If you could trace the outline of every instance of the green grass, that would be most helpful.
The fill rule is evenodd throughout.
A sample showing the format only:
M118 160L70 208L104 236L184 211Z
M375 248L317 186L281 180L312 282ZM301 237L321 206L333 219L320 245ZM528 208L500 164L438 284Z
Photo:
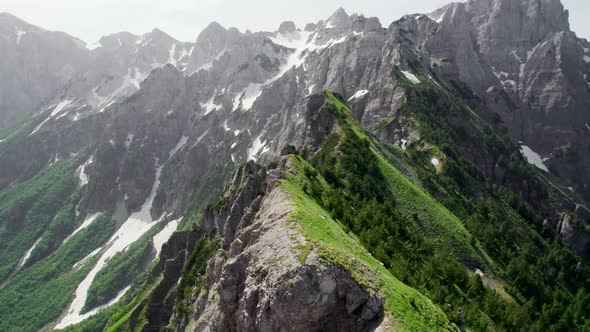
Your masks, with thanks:
M143 235L139 240L130 245L128 249L116 254L106 263L105 267L98 272L88 290L86 302L82 310L83 313L88 311L96 307L107 303L116 296L119 291L128 285L139 275L140 275L149 263L148 259L151 252L151 237L158 228L153 226L152 230Z
M4 129L0 129L0 140L5 140L1 142L0 141L0 145L9 143L22 133L28 133L30 128L32 128L32 125L30 121L33 115L31 114L16 121Z
M377 157L380 170L383 174L389 189L398 204L407 215L417 214L420 225L439 248L455 254L458 259L467 262L477 261L483 264L492 265L492 261L478 244L472 245L472 236L465 228L461 221L451 212L437 201L427 192L386 160L382 153L385 149L381 148L379 143L363 130L361 126L356 120L347 105L336 95L329 91L324 91L329 100L330 106L340 119L341 126L351 129L353 134L359 139L366 139L370 141L372 153ZM326 151L333 151L332 147Z
M45 233L54 220L55 216L63 207L76 187L74 172L81 160L80 156L56 162L45 168L33 178L0 191L0 280L5 277L13 270L25 253L33 244L39 238Z
M292 222L298 225L301 232L318 250L321 257L334 264L341 266L351 272L354 279L368 291L381 293L386 299L385 311L393 318L395 331L427 331L456 330L448 321L442 312L428 299L415 290L399 281L353 237L346 233L338 223L331 218L329 213L322 208L317 202L304 192L301 177L288 173L285 179L278 186L291 194L296 211L291 217ZM295 165L304 166L305 161L297 157L292 157ZM320 179L324 184L326 180Z
M115 224L108 215L103 215L87 228L81 231L59 248L56 252L45 259L25 268L16 274L0 291L0 331L35 331L40 329L48 323L58 318L71 301L75 290L78 285L98 260L96 256L77 270L73 270L73 265L85 257L101 245L110 237L114 230Z

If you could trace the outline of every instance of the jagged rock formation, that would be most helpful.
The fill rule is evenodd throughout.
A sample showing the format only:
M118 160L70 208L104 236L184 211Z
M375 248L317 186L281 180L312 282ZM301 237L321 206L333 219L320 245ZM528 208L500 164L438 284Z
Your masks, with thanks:
M225 206L218 215L206 217L200 227L213 227L218 228L224 248L210 259L203 288L192 306L188 329L195 331L259 330L264 331L304 331L347 330L362 331L377 326L383 315L383 298L369 294L352 278L350 272L325 261L313 250L301 260L301 248L309 245L299 232L289 227L289 218L293 211L291 198L274 184L289 167L288 158L280 160L278 168L268 171L251 163L243 166L233 179L225 199Z
M527 158L548 171L542 174L568 189L549 189L528 182L500 162L501 156L491 154L467 139L455 142L467 160L474 163L486 177L522 196L546 221L546 225L582 256L589 257L588 212L584 205L589 202L590 122L589 44L569 30L568 15L558 0L475 0L452 4L430 14L408 15L384 28L378 20L338 10L330 18L299 28L292 22L282 23L275 32L241 32L212 22L193 43L181 43L157 29L140 37L125 32L104 37L93 46L61 33L44 31L6 14L0 14L0 73L4 79L0 95L0 128L27 114L25 121L0 133L0 191L18 188L47 168L73 156L81 158L76 174L80 198L75 205L75 227L65 228L68 234L97 212L111 213L118 228L139 211L143 221L163 223L188 216L188 210L199 210L216 197L236 167L241 163L276 161L285 147L294 146L310 154L320 149L337 120L324 110L325 96L316 94L327 88L342 95L363 127L382 142L404 150L424 137L407 108L421 105L421 96L407 86L418 86L427 80L446 92L450 86L492 126L528 148ZM282 224L291 210L282 192L271 185L278 175L248 163L251 171L234 178L233 203L220 214L205 216L201 234L215 227L221 240L221 250L211 262L201 296L192 303L191 328L217 330L257 327L272 329L289 320L296 330L317 327L360 330L381 319L381 299L364 294L342 269L325 263L313 251L303 265L291 251L303 239L291 240L291 231ZM175 238L160 257L168 262L155 268L166 276L161 290L170 290L185 259L169 251L189 251L194 241ZM291 316L276 302L286 298L298 301L317 299L315 326ZM16 267L56 217L54 212L31 235L20 239L22 246L5 263ZM164 309L151 324L164 325L175 304L171 294L158 294ZM465 117L453 118L453 130L466 138L475 135ZM286 278L298 279L299 299L282 286ZM20 205L7 213L10 221L24 219L27 213ZM455 96L434 96L436 109L445 109ZM271 262L276 255L267 248L286 255L291 268ZM274 267L268 278L261 278L256 266ZM26 229L14 221L9 237ZM342 297L349 292L364 300L360 304ZM343 326L331 326L335 316L341 318Z

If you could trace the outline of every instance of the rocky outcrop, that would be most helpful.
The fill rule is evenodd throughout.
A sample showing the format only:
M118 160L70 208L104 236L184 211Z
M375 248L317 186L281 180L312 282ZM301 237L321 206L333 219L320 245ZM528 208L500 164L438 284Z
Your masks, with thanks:
M191 305L192 317L184 329L190 331L345 331L367 331L377 326L383 317L383 299L362 289L349 272L320 258L316 251L296 229L289 226L289 218L294 210L292 199L276 185L283 172L289 171L289 158L280 160L278 169L268 170L252 164L245 165L236 174L224 198L223 208L215 215L209 214L200 227L218 227L224 246L209 262L203 289ZM311 246L309 254L300 254L307 246Z

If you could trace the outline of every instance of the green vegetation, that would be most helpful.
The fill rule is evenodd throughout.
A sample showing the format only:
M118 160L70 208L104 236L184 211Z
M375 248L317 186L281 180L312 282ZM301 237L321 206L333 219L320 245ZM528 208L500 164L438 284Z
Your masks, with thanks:
M81 231L64 244L53 254L41 261L37 262L17 273L4 287L0 288L0 331L35 331L41 329L46 323L57 319L70 303L75 290L79 284L96 262L96 256L77 269L73 268L74 264L80 261L106 241L114 231L115 223L108 215L102 215L87 228Z
M74 157L69 159L56 162L42 170L39 174L25 182L17 184L0 192L0 280L7 277L15 268L20 260L32 246L34 242L42 236L48 228L57 213L61 210L75 188L74 170L80 162L80 157Z
M208 261L220 247L220 244L215 229L212 229L208 234L200 238L197 242L186 262L182 272L182 279L176 290L177 302L177 306L176 311L183 315L182 319L188 319L190 314L185 302L192 296L197 296L203 287L203 281L206 271Z
M209 258L219 249L219 244L214 229L209 234L205 234L199 238L191 252L186 262L182 272L182 279L175 291L176 302L177 304L175 311L180 315L178 319L188 319L190 314L188 307L186 307L186 301L199 293L203 285L203 279ZM149 306L155 295L154 294L159 293L158 288L162 283L171 282L171 280L164 280L161 275L153 276L142 285L137 295L127 305L123 306L109 319L106 331L135 331L140 330L149 322L148 312Z
M10 125L4 129L0 129L0 154L1 156L4 149L3 145L5 146L16 138L24 134L28 134L32 128L32 124L29 120L32 118L32 114L30 114L21 119L14 122Z
M81 218L76 217L76 207L83 195L85 188L76 190L67 201L64 206L48 226L41 239L32 253L27 263L29 265L46 257L53 252L59 247L69 234L73 233L77 226L77 224L82 222Z
M456 309L462 308L468 329L475 330L551 330L582 330L589 327L588 268L584 267L575 274L576 257L553 237L547 242L539 234L541 220L528 205L507 189L488 181L475 165L464 158L462 152L453 141L455 132L448 122L433 126L408 105L404 110L417 119L416 124L427 134L406 152L382 145L361 129L339 95L326 92L332 110L338 117L340 126L327 138L325 147L309 160L312 166L295 156L299 168L294 176L289 174L281 186L296 197L298 211L295 220L304 230L304 235L319 248L323 257L350 270L360 283L371 290L378 286L361 267L350 264L355 261L347 258L355 249L344 241L342 235L335 236L339 229L358 241L393 275L437 303L447 319L458 325L461 321ZM512 150L506 139L493 135L479 119L467 120L486 142L477 143L492 149ZM535 172L514 153L512 165L519 176L535 176ZM425 102L423 111L436 119L442 116L432 110L439 106ZM463 103L456 109L469 118L475 114ZM483 269L488 276L480 278L465 267ZM436 168L429 162L434 155L441 160L442 167ZM337 239L333 245L340 245L339 249L329 249L330 237ZM548 256L533 254L538 249ZM334 226L329 232L324 229L329 225Z
M322 187L322 190L329 190L329 186L321 176L308 178L303 175L305 169L311 168L301 157L293 156L294 165L301 170L298 175L286 174L287 179L281 182L280 187L291 193L294 200L296 211L292 217L292 221L298 225L306 239L317 248L321 257L350 271L355 279L366 289L371 292L381 292L386 299L386 312L394 318L395 330L404 331L427 331L456 330L449 323L442 312L428 299L415 290L407 286L394 277L378 260L367 251L354 235L347 234L338 222L333 219L327 211L318 204L318 198L314 199L304 190L311 186L313 182Z
M125 295L116 303L99 311L96 315L92 316L77 324L68 327L59 331L70 332L102 332L109 326L113 325L113 319L119 319L119 313L121 312L141 299L143 300L149 292L151 292L152 288L146 289L147 276L149 275L150 271L146 271L139 276L133 283ZM118 331L121 329L114 328L116 329L110 328L109 331Z
M439 88L422 76L423 84L411 88L416 97L406 108L414 117L423 136L421 144L409 149L411 163L415 166L421 182L443 204L463 220L467 228L494 258L497 275L507 282L507 291L516 301L518 308L505 310L493 317L495 321L504 321L507 330L525 329L529 331L554 330L586 330L590 328L590 298L587 294L590 288L590 269L586 265L576 272L576 267L579 260L570 250L559 243L559 238L549 230L543 228L543 218L535 210L559 209L561 200L569 201L571 197L552 183L524 160L517 147L512 145L508 138L497 134L466 105L457 91L447 88L447 93L441 93ZM493 181L465 156L472 151L472 146L479 147L480 151L506 171L503 182ZM428 164L434 149L444 154L445 162L441 172L437 172ZM507 311L519 312L515 317ZM529 204L537 204L535 209Z
M88 290L86 302L82 310L83 313L88 311L100 305L108 303L111 299L115 298L119 291L131 283L146 267L150 263L148 259L151 252L151 243L150 239L157 228L153 228L152 230L144 235L127 249L114 255L97 274Z

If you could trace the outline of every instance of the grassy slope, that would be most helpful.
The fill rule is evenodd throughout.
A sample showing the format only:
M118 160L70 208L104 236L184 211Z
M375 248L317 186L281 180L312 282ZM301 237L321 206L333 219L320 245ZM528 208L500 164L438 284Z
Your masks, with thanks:
M0 290L0 331L33 331L38 330L53 320L57 319L71 301L74 292L78 285L96 262L97 258L92 259L77 270L72 269L73 265L85 257L96 248L103 244L110 236L114 230L115 224L108 215L103 215L87 228L78 233L49 257L30 266L17 273L9 283Z
M135 242L126 250L118 253L111 258L102 269L98 272L88 290L88 296L82 311L86 312L100 305L106 304L118 294L118 292L128 285L139 275L140 275L148 264L147 260L152 248L150 239L160 229L156 226L152 226L154 227Z
M42 170L39 174L29 180L6 189L0 192L0 279L9 274L36 240L44 234L47 228L53 221L54 216L63 208L64 203L75 189L74 170L80 162L80 157L74 157L66 160L58 161Z
M304 192L303 187L304 179L296 175L288 174L287 179L281 182L280 187L292 194L296 211L292 219L298 226L304 236L318 248L321 257L350 271L355 279L366 288L380 291L386 299L386 312L393 317L395 330L402 331L428 331L455 330L440 310L427 298L414 289L404 284L397 279L352 236L346 233L339 224L332 219L329 213L319 206L317 202ZM294 165L300 167L299 173L306 162L299 157L293 156ZM325 180L321 180L325 185Z
M354 118L347 106L332 93L328 91L326 93L329 98L331 106L336 110L344 123L351 128L358 137L369 139L372 145L372 151L379 161L379 168L384 175L390 189L398 204L408 214L417 213L422 227L435 242L439 248L454 253L459 260L466 261L477 261L483 264L493 264L489 258L465 228L461 221L451 212L437 201L428 193L389 162L387 156L381 155L384 149L380 147L378 142L369 137Z

